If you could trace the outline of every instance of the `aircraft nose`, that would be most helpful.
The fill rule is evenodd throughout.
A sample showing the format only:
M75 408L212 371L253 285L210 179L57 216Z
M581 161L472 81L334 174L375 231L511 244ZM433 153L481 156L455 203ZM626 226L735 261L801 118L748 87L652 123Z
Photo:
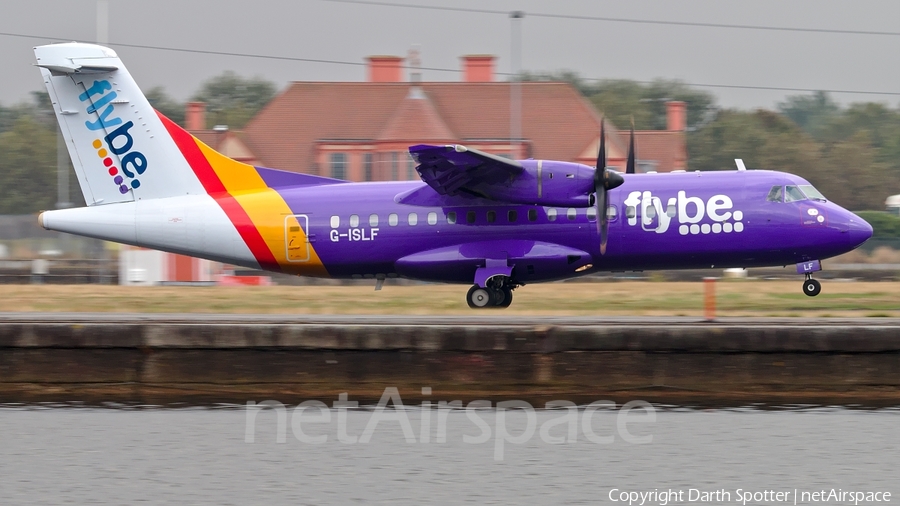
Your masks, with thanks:
M873 236L873 229L870 224L855 214L851 214L849 221L849 231L848 229L849 238L848 242L852 244L854 248L862 244Z

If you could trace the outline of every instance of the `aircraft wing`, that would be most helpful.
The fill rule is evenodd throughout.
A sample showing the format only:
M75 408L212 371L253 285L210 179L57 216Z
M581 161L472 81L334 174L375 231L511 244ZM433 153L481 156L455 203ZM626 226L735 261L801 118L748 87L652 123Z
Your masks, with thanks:
M524 168L519 162L459 145L434 146L430 145L416 145L409 148L410 155L418 162L417 170L422 180L435 190L438 194L452 196L462 193L482 195L484 186L502 185L523 172Z

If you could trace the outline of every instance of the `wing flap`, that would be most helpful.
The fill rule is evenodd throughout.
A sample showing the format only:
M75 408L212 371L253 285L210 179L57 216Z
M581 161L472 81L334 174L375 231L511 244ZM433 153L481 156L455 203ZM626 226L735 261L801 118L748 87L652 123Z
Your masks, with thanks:
M418 162L417 170L422 180L435 190L438 194L452 196L462 193L479 194L479 187L503 184L523 172L524 168L519 162L485 152L459 145L434 146L430 145L416 145L409 148L410 155Z

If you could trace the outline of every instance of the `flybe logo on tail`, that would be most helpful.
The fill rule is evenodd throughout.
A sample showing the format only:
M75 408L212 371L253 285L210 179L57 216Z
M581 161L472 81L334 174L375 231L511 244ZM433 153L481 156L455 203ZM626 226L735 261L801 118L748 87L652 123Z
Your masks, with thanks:
M92 144L103 164L107 169L110 176L122 194L126 194L129 190L139 188L142 182L136 177L145 173L148 163L144 154L134 149L134 139L129 131L135 124L131 121L125 122L120 115L116 114L114 101L118 94L113 90L109 80L93 81L93 85L78 97L81 102L88 102L86 109L87 115L96 115L96 121L85 121L85 126L92 131L104 131L109 133L103 137L95 139ZM120 163L118 168L112 155L116 155Z

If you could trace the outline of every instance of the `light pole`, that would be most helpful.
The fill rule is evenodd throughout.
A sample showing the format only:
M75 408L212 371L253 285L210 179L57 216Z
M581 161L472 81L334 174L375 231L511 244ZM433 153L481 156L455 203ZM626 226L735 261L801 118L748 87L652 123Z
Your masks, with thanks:
M526 14L522 11L511 11L510 15L511 23L511 62L510 117L510 133L512 153L512 159L523 158L520 146L522 135L522 95L520 74L521 60L521 21Z

